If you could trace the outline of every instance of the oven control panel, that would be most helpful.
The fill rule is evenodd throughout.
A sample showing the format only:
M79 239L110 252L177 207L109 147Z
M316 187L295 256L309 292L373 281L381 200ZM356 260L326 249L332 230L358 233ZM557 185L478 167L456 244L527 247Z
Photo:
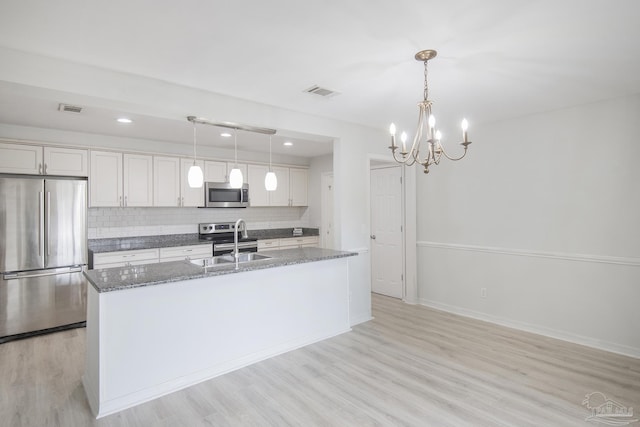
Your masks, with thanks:
M235 223L199 223L199 233L204 234L227 233L235 231Z

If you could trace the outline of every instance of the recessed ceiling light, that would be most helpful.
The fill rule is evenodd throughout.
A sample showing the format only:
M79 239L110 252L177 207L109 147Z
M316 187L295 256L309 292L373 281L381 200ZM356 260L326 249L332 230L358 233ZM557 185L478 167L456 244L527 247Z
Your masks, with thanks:
M120 118L119 118L116 120L120 123L124 123L127 124L132 123L132 120L128 118L122 117Z
M292 142L288 141L287 141L282 144L285 146L292 146L293 144Z
M227 138L233 136L230 133L224 132L219 135L222 137Z

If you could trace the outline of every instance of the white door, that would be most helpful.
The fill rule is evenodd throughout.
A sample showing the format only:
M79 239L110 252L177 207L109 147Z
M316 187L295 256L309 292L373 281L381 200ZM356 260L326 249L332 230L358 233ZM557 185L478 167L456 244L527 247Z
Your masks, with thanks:
M403 271L402 228L402 195L401 168L396 166L371 170L371 249L372 291L381 294L397 298L403 298L403 286L402 277Z
M308 169L299 169L291 168L289 171L289 178L291 206L308 206Z
M204 206L204 187L196 188L191 188L188 183L188 169L194 164L194 160L191 158L181 158L181 206L188 207L200 207ZM196 164L202 169L204 169L204 161L197 159Z
M334 236L333 215L334 203L333 178L333 174L323 174L321 178L321 199L322 203L321 216L321 247L329 249L334 249Z
M268 166L264 165L256 165L250 164L248 167L248 176L246 177L249 187L249 192L250 206L254 207L265 206L269 206L269 192L266 190L264 182L265 176L268 171Z
M90 154L90 177L89 181L90 189L90 207L118 207L123 206L122 194L123 192L123 165L122 154L118 152L105 152L92 150Z
M55 147L44 147L44 173L50 175L79 176L84 177L88 177L88 151L86 150Z
M123 165L124 173L123 177L124 189L124 201L123 206L128 207L148 207L153 206L153 157L149 155L131 154L124 154L123 159Z
M204 161L204 182L227 182L227 162L211 161Z
M168 157L154 156L154 166L153 170L154 180L154 184L153 188L154 194L154 206L161 206L172 207L181 206L180 181L180 159L176 157Z
M277 180L277 187L275 191L269 192L269 206L291 206L290 193L289 168L281 167L272 167L272 171L276 174ZM263 180L263 187L264 185L264 178Z

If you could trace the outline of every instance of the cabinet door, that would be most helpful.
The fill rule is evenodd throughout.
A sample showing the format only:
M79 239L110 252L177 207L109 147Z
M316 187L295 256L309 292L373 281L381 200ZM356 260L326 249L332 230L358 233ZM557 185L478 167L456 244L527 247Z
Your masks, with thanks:
M154 206L174 207L181 205L180 184L180 159L175 157L164 157L154 156L154 166L153 170L154 182L153 188L154 194Z
M290 192L291 206L308 206L308 169L297 169L291 168L289 172L290 182Z
M279 167L272 167L273 172L276 174L277 180L277 188L275 191L269 192L270 202L270 206L290 206L290 195L289 172L289 168ZM262 186L264 189L264 174L262 180Z
M0 143L0 172L5 173L28 174L39 174L43 173L43 156L42 147L18 144Z
M96 151L90 151L90 176L89 180L90 190L90 207L115 207L122 206L123 180L123 162L121 153Z
M204 182L227 182L227 162L209 161L204 161Z
M124 170L123 180L124 186L124 199L123 206L128 207L140 207L153 206L153 157L148 155L128 154L124 154L123 158Z
M196 188L191 188L188 183L188 170L193 164L193 159L183 158L181 161L181 205L187 207L199 207L204 206L204 187ZM195 163L204 169L204 162L199 160Z
M247 181L249 185L249 190L250 206L254 207L261 206L269 206L269 192L267 192L264 183L265 176L268 171L268 166L248 164Z
M49 175L75 176L88 177L88 150L51 147L44 147L44 162L43 173Z

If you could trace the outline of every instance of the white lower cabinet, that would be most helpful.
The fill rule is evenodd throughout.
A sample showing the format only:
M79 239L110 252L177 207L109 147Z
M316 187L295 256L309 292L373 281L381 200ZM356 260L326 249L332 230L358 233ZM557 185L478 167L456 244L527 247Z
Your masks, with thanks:
M207 258L213 256L213 248L212 244L204 244L200 245L193 245L176 247L160 248L159 258L160 262L176 261L200 258Z
M125 251L109 252L94 254L93 259L93 269L120 267L158 263L159 261L159 249L155 248L156 249L146 249Z

